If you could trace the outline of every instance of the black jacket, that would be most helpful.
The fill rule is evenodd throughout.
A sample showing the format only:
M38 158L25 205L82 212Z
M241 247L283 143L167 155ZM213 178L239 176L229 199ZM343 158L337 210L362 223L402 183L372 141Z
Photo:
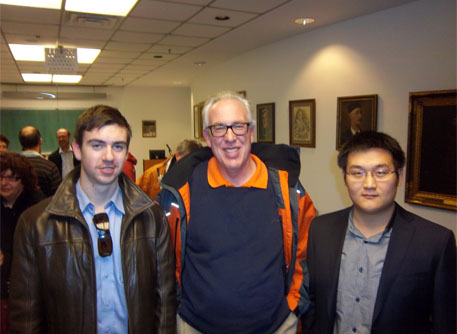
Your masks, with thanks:
M96 287L95 266L92 241L88 227L80 210L75 191L75 186L80 174L79 166L71 172L59 188L54 196L30 208L20 217L15 235L14 254L11 279L10 306L10 333L78 333L93 334L97 332ZM128 317L129 333L175 333L176 297L174 274L174 257L170 242L169 228L161 209L157 206L129 179L122 173L118 178L123 198L125 213L122 220L121 237L121 248L122 268Z
M57 150L53 152L49 155L48 160L52 161L57 167L62 178L62 158L58 148ZM73 163L74 167L80 165L80 161L75 158L74 153L73 156Z

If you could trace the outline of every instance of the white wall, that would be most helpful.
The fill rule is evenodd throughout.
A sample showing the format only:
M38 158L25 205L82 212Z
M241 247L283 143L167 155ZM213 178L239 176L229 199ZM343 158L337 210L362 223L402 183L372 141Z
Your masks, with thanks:
M124 114L131 126L133 134L130 146L130 151L138 160L136 168L137 178L143 173L143 159L149 159L149 149L165 149L168 156L167 144L174 150L182 139L193 138L193 130L191 126L191 100L189 88L178 88L156 87L140 88L100 87L95 89L87 87L59 87L59 92L74 92L79 93L86 92L107 93L107 99L99 100L80 100L76 101L70 100L23 100L1 99L1 108L55 109L85 109L96 104L106 104L118 108ZM157 138L142 138L142 120L156 120ZM33 86L18 86L19 91L45 91L46 86ZM3 85L1 90L8 91L15 90L16 86ZM59 147L56 140L55 147Z
M351 205L336 161L337 153L335 149L337 97L371 94L378 94L378 130L388 133L397 139L405 150L407 146L409 92L456 88L456 4L454 0L423 0L311 31L255 50L233 59L216 68L211 68L191 84L194 101L198 102L222 89L246 90L253 107L259 103L276 102L276 143L289 143L288 100L316 98L316 148L301 148L302 169L300 178L321 214ZM397 201L407 209L452 229L457 233L456 212L404 203L404 184L397 193Z

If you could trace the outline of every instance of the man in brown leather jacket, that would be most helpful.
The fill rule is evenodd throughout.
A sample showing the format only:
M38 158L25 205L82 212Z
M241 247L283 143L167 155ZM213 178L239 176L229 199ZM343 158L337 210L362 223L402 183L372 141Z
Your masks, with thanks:
M21 217L15 234L10 297L10 333L175 333L176 298L174 272L174 257L170 242L169 228L161 209L157 206L127 177L121 173L127 155L131 134L130 126L118 110L107 106L99 105L86 110L77 121L73 148L76 158L81 161L81 166L74 169L61 185L54 196L27 210Z

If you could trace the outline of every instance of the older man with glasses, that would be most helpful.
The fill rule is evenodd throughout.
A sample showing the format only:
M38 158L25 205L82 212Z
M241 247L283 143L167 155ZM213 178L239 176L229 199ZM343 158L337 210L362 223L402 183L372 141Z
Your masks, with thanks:
M255 124L248 101L241 96L228 92L224 92L208 100L203 110L204 136L208 147L192 152L164 176L158 200L167 213L176 254L176 275L179 287L180 303L177 319L178 333L266 333L296 334L297 318L309 307L305 288L307 278L304 274L304 264L308 226L315 213L313 203L298 179L300 168L300 157L297 149L285 145L253 144Z
M343 210L317 217L311 224L308 245L308 258L310 281L311 310L307 315L304 333L334 334L347 333L375 333L456 334L456 244L453 232L403 209L395 201L395 196L403 178L405 155L397 141L388 135L372 131L358 133L344 145L338 156L338 165L342 170L345 184L353 205Z
M88 109L78 118L73 145L75 157L82 163L70 172L53 197L25 212L19 220L15 238L11 293L11 333L45 332L51 333L175 333L176 295L174 277L174 260L167 223L162 210L149 199L122 171L127 155L131 134L130 125L118 110L108 106L99 105Z

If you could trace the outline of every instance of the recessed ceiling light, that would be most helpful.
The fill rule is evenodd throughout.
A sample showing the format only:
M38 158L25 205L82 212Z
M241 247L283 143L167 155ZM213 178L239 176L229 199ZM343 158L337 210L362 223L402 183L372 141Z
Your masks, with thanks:
M53 83L77 83L82 79L82 75L68 75L54 74L52 80Z
M160 59L164 57L161 55L154 55L153 58Z
M230 19L230 17L226 15L222 15L218 16L215 16L215 20L221 21L225 21Z
M16 61L45 61L45 48L54 48L54 46L38 45L9 44L12 53ZM100 52L100 49L77 48L77 57L78 63L90 64L94 62Z
M130 11L138 0L96 0L98 1L90 0L66 0L65 7L66 11L70 11L88 13L107 15L120 16L126 16Z
M297 24L304 25L310 24L316 21L315 20L314 18L298 18L297 20L296 18L294 22Z
M44 8L51 9L60 9L61 7L62 0L0 0L0 4L11 5L30 7Z
M51 82L52 78L52 75L50 74L29 73L28 73L23 73L21 74L25 82Z
M197 61L193 63L198 66L202 66L206 64L206 61Z

